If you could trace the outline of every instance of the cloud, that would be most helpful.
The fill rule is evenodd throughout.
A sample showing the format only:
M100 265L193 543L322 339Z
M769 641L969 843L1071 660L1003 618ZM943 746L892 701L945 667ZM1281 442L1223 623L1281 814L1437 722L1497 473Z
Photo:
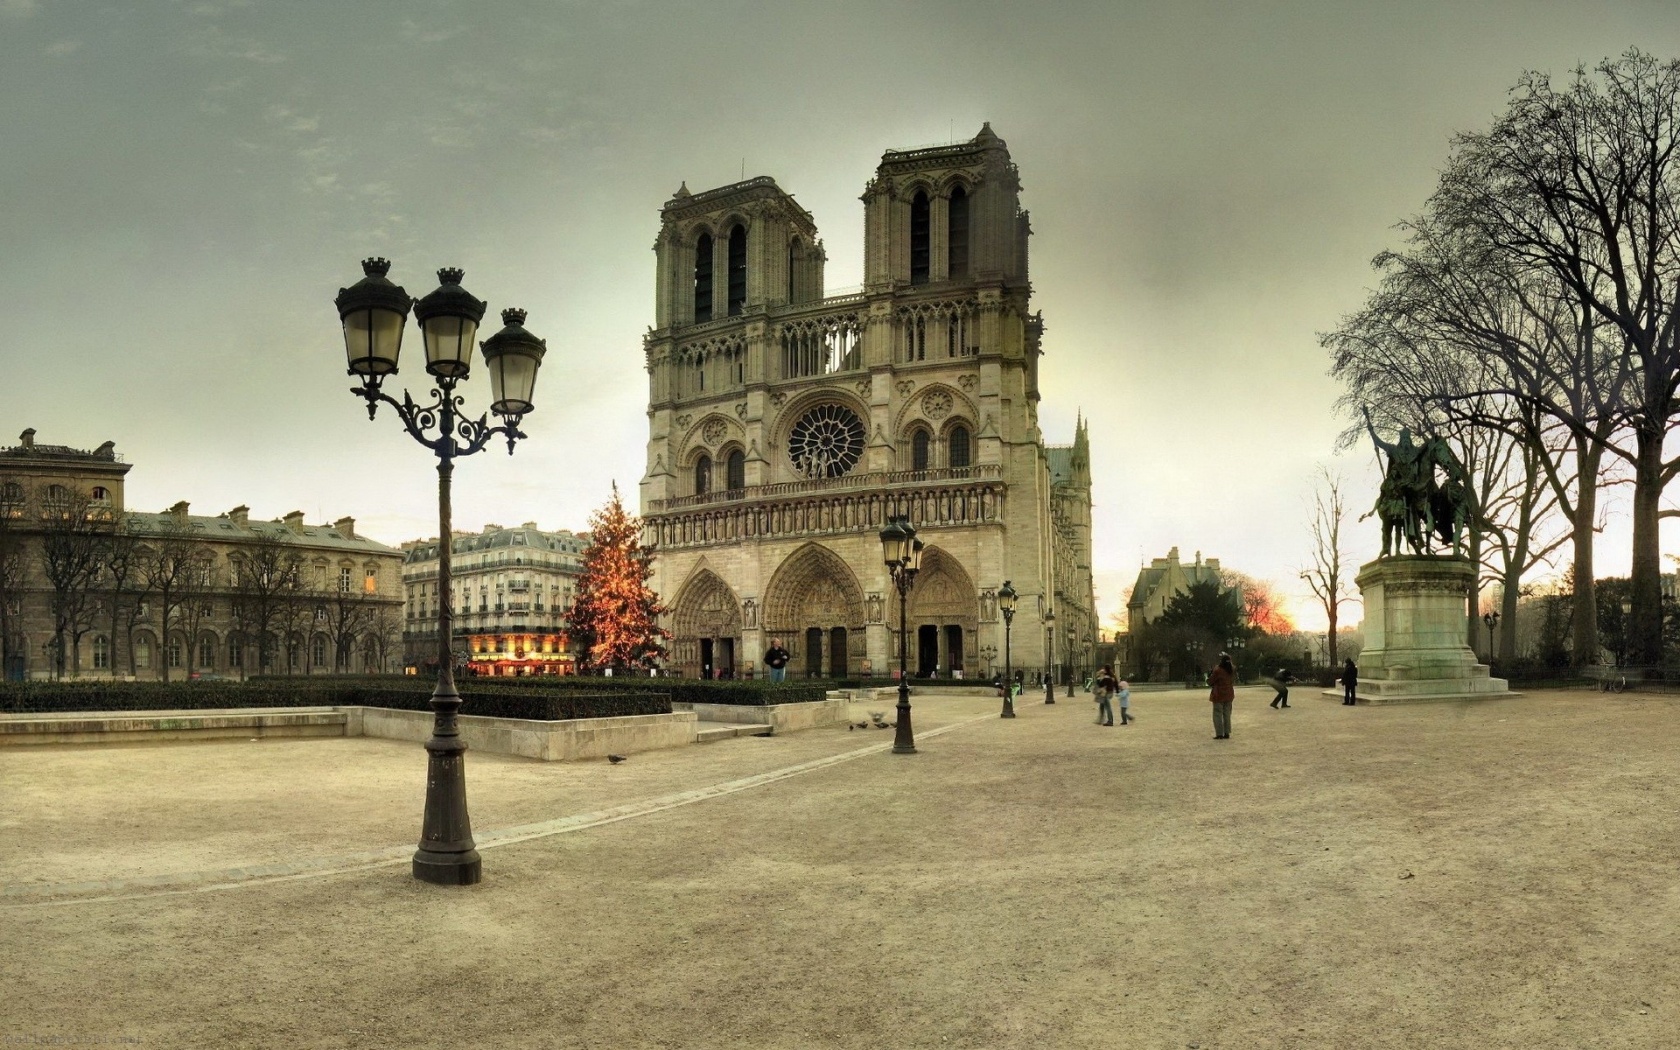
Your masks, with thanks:
M39 8L38 0L0 0L0 15L17 18L26 18L36 14Z
M424 28L405 18L398 36L403 42L413 44L433 44L440 43L464 32L465 27L460 25L444 28Z
M63 39L52 44L43 49L43 53L51 57L64 57L74 53L82 47L83 42L78 39Z
M286 55L272 50L254 37L224 33L219 27L212 25L188 33L182 44L183 50L189 55L200 58L227 59L255 62L261 64L274 64L286 61Z

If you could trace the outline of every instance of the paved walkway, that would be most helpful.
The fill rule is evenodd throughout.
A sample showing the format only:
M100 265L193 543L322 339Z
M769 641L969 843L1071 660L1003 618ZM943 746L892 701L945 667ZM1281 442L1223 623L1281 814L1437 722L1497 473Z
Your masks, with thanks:
M0 1044L63 1037L154 1046L839 1047L1662 1047L1680 1027L1680 972L1670 932L1680 920L1676 699L1579 693L1457 704L1352 709L1305 697L1289 712L1265 708L1265 689L1240 691L1233 740L1216 742L1199 692L1142 694L1134 727L1097 728L1090 702L1022 703L1018 720L998 720L991 698L918 702L919 755L891 756L888 731L831 729L635 755L621 766L473 758L469 776L487 879L471 889L419 885L403 870L419 818L418 747L349 739L46 750L0 755L0 921L11 966L0 969ZM389 849L369 867L267 874L249 869ZM161 878L177 883L65 893L65 885Z

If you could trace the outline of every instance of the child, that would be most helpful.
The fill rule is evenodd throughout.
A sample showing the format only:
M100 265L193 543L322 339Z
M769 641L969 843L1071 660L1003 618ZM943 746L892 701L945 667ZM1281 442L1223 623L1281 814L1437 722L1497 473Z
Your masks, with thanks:
M1122 726L1125 726L1136 720L1129 713L1129 702L1130 694L1128 681L1120 680L1117 684L1117 692L1120 708Z

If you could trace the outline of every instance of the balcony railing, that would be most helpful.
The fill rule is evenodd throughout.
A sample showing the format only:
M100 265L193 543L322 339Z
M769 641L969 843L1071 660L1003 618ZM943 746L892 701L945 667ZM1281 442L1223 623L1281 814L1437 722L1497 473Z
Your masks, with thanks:
M649 501L649 515L697 507L816 493L854 492L860 490L888 490L900 487L925 485L929 483L1000 480L1002 476L1001 464L984 464L967 467L850 474L839 478L791 481Z

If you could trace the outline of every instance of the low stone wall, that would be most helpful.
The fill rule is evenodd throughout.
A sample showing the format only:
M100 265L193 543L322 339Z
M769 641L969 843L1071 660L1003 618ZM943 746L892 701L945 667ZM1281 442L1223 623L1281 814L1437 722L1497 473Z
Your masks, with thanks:
M130 743L238 738L335 737L355 734L347 730L353 719L347 708L272 708L201 711L130 712L79 712L64 714L11 714L0 716L0 746Z
M457 716L460 733L470 749L497 754L507 754L550 761L595 758L686 745L695 742L697 716L693 712L571 720L550 722L465 715ZM359 707L359 734L375 738L423 742L430 737L433 718L431 712Z
M699 720L735 724L769 725L773 733L795 731L821 726L841 724L847 720L849 700L840 697L819 701L764 706L708 704L697 703L685 705Z

